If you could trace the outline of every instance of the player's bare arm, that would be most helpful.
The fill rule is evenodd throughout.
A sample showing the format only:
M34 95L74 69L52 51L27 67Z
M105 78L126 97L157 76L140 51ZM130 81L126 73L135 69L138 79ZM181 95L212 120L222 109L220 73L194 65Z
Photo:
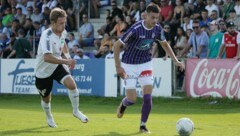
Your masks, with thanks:
M71 58L67 45L65 41L64 44L62 51L66 59L71 59Z
M181 71L183 71L185 68L184 64L182 62L178 61L178 60L175 55L173 51L167 41L159 41L164 50L165 50L166 54L168 54L173 60L175 64L175 65L179 66Z
M45 54L44 55L44 61L49 63L56 64L65 64L71 67L75 65L76 63L76 61L72 59L61 59L56 57L52 54L51 53L47 53Z
M121 66L121 65L120 61L119 56L121 49L123 46L123 44L118 40L114 45L114 57L115 63L116 71L119 76L124 79L125 77L126 79L126 74L124 70Z

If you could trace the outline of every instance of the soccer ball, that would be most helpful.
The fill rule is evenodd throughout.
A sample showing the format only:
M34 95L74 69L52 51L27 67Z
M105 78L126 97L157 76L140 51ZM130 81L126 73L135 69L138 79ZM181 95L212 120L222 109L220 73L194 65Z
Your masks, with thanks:
M181 118L177 121L176 126L176 128L179 135L182 136L190 136L194 129L194 123L188 118Z

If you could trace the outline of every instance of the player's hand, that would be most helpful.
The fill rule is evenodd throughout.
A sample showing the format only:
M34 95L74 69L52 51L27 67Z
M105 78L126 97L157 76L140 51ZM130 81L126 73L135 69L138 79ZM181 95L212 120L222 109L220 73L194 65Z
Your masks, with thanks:
M117 75L118 75L123 79L125 79L127 76L124 69L121 67L116 67Z
M183 62L176 61L178 62L174 62L176 63L174 64L178 66L180 71L184 71L185 70L185 66Z
M76 60L72 59L68 59L67 64L69 66L70 70L74 69L76 62Z

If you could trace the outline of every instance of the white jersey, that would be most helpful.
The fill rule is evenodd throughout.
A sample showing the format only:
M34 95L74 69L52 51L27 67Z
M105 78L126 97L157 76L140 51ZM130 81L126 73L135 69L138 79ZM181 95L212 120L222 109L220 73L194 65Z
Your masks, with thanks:
M44 61L44 54L49 53L53 54L54 56L58 58L63 58L61 57L62 51L62 49L64 45L67 34L66 30L63 31L60 38L59 36L58 36L53 32L51 27L50 27L43 32L40 38L40 40L37 53L37 57L36 72L36 77L41 78L46 78L52 75L52 74L56 68L57 68L58 64L54 64L50 63Z

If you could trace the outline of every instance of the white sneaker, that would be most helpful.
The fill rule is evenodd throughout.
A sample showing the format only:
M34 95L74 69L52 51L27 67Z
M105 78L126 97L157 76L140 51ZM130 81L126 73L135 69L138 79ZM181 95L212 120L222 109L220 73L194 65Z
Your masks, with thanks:
M82 112L78 111L77 112L73 112L73 116L77 118L83 122L83 123L87 123L88 121L88 119Z
M48 126L52 128L56 128L57 126L53 118L53 116L49 116L51 117L47 117L47 122Z

